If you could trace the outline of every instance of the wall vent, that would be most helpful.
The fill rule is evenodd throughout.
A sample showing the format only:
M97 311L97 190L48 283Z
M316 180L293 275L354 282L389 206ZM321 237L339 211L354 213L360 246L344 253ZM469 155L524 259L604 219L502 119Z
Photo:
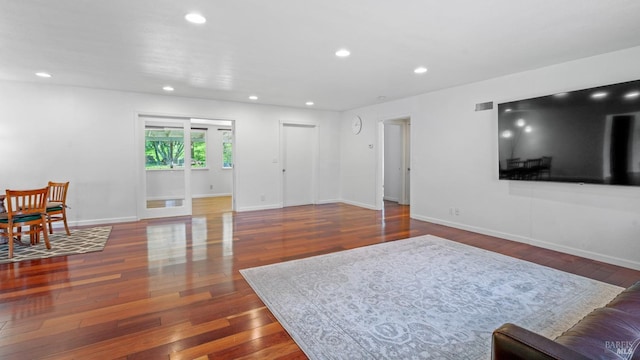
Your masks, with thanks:
M475 105L475 111L481 111L493 109L493 102L485 102L483 103L479 103Z

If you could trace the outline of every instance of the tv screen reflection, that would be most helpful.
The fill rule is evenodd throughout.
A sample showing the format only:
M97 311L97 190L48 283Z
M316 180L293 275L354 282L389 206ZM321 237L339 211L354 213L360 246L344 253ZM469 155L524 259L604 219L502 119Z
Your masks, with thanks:
M622 83L503 103L498 105L499 159L499 178L511 180L568 182L640 186L640 80Z

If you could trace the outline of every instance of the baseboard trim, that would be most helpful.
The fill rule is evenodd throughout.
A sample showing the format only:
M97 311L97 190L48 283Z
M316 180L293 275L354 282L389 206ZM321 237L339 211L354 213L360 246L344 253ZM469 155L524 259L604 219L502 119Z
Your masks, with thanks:
M346 200L341 200L342 203L355 206L364 208L372 210L381 210L376 208L376 207L369 204L368 204L357 202Z
M236 210L237 212L252 211L265 210L280 209L284 207L284 205L280 203L278 204L269 205L263 206L258 206L240 207ZM315 205L319 205L328 204L339 203L342 201L338 200L331 199L329 200L321 200L316 202ZM313 205L315 204L302 204L305 205ZM293 206L298 206L296 205L290 205Z
M282 204L270 204L272 205L256 206L240 207L240 206L235 210L238 212L254 211L263 210L267 210L278 209L282 208Z
M435 218L420 216L412 214L411 218L418 220L429 222L478 233L514 241L568 254L603 262L636 270L640 270L640 262L633 261L612 256L597 253L580 249L522 236L493 230Z
M340 203L342 201L338 199L328 199L326 200L320 200L315 204L319 205L328 204Z
M131 222L135 222L139 220L137 217L131 216L133 217L110 218L100 219L84 220L72 221L68 221L69 227L84 226L105 225L110 224ZM63 226L62 222L54 223L54 228L57 227Z

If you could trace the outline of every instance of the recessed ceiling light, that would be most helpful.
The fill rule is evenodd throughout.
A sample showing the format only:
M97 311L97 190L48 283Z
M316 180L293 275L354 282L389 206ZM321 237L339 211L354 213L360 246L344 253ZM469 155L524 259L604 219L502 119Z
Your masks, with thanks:
M515 126L521 127L525 126L526 123L524 119L521 118L517 120L515 124L517 125Z
M250 98L248 99L253 100L258 100L258 97L254 95L252 95L248 97Z
M190 22L196 24L202 24L206 23L206 18L200 14L196 13L189 13L185 15L185 19Z
M505 112L510 112L513 110L511 108L507 108L506 110L505 108Z
M629 99L636 98L640 96L640 91L633 91L624 95L625 98Z
M501 136L505 138L511 138L513 136L513 132L509 130L506 130L502 132Z
M51 78L52 76L51 74L44 72L39 72L35 73L36 76L44 78Z
M314 102L312 101L307 101L305 104L308 106L313 106L314 104Z
M165 86L162 88L164 91L171 92L175 90L172 86L171 86Z
M600 99L605 97L609 94L606 92L596 92L591 95L592 98L596 99Z
M346 49L340 49L334 53L336 54L335 55L339 57L346 57L350 56L350 51Z
M422 74L426 73L428 69L426 67L420 66L422 67L416 67L418 68L414 69L414 73L418 74Z
M568 93L566 92L560 92L562 93L557 93L552 96L556 97L564 97L568 95Z

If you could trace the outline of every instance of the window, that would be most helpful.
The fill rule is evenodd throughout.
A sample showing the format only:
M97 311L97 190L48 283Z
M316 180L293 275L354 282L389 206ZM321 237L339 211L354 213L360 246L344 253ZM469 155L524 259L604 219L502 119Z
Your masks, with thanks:
M207 129L192 129L191 134L191 154L192 168L206 168L206 160L207 156L206 147Z
M222 142L223 149L222 153L222 157L223 169L229 169L233 167L232 146L232 131L228 130L224 130L222 134L223 141Z
M184 133L182 129L174 128L161 128L149 126L145 130L145 148L146 162L145 166L147 170L159 170L179 168L184 168ZM207 133L206 129L191 129L191 144L190 148L192 161L191 168L206 168L206 143Z

